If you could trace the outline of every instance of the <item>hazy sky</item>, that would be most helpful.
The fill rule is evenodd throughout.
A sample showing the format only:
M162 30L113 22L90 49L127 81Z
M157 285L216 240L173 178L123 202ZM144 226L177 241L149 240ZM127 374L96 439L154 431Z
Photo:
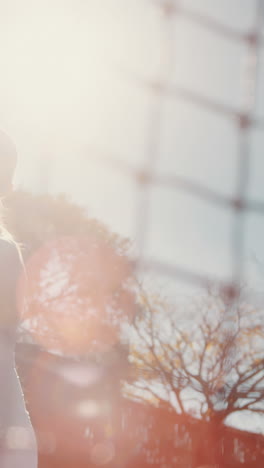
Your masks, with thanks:
M136 218L138 203L137 187L131 178L102 164L98 155L112 155L137 167L144 165L148 148L149 120L152 112L153 97L133 79L133 74L148 80L159 76L163 62L168 30L164 30L160 11L151 1L137 0L30 0L0 0L0 102L0 127L7 131L16 142L21 157L16 183L31 190L65 192L86 206L90 214L103 220L113 229L134 239L136 232ZM182 192L162 187L154 187L150 192L150 211L145 253L149 256L207 274L214 274L225 277L231 275L231 246L232 212L213 205ZM155 169L157 173L182 175L191 178L227 195L235 192L238 156L238 137L234 121L182 100L167 97L163 100L157 159ZM171 27L171 65L169 81L238 109L243 108L245 93L244 73L247 65L246 59L247 46L214 33L181 16L176 16ZM239 31L249 31L255 20L255 0L181 0L181 4L191 10L208 15ZM251 163L248 197L264 199L263 168L264 131L252 130L250 137ZM256 256L264 265L264 217L249 215L246 227L246 262L251 263L250 272L262 270L251 261ZM256 115L264 117L264 89L259 85ZM260 62L259 83L264 82L264 47Z

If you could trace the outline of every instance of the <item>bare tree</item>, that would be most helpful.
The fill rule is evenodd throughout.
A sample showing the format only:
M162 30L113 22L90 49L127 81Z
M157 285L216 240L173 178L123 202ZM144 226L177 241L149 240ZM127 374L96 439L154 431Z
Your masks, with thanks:
M191 414L206 421L214 421L222 425L231 414L245 412L264 414L264 326L261 312L241 299L226 304L219 295L209 294L195 300L183 311L187 318L183 319L177 310L169 308L164 301L141 292L142 314L137 317L134 324L130 358L132 366L136 371L134 381L126 388L129 393L148 400L153 399L156 404L169 406L172 410L182 414Z

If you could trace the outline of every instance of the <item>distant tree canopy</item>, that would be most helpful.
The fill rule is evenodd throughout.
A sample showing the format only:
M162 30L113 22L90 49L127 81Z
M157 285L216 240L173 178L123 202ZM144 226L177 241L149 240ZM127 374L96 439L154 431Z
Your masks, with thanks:
M174 309L166 311L166 304L158 298L142 293L142 313L136 317L134 324L133 342L130 359L137 371L134 383L127 392L159 405L169 407L180 414L191 414L205 421L223 424L231 414L242 412L264 414L264 332L263 313L240 299L235 302L227 304L219 296L210 294L202 296L199 301L196 297L189 309L191 319L184 318Z
M21 245L24 256L26 258L45 243L50 240L66 236L95 235L97 238L110 244L120 255L127 256L129 251L130 243L128 239L125 239L115 233L110 231L102 222L88 216L85 208L69 200L66 195L35 194L25 191L20 190L15 192L5 200L6 211L5 215L7 226Z
M65 196L35 195L21 191L15 193L8 201L6 222L10 230L21 244L27 272L26 307L23 308L22 324L41 345L68 353L83 353L108 347L119 341L123 327L133 318L136 311L136 301L131 286L133 272L129 256L129 242L112 232L97 220L89 218L83 208L68 200Z

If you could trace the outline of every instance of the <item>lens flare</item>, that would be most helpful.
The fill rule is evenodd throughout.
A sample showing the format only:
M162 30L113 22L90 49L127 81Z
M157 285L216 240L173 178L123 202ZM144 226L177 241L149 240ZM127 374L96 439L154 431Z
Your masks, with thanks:
M69 382L78 387L85 388L95 384L99 382L103 374L102 369L98 366L93 366L89 364L82 365L82 364L75 363L72 365L63 366L60 371L60 375L64 378L64 380Z
M108 464L109 463L114 459L115 455L115 448L113 443L108 441L107 442L103 442L95 444L91 451L90 456L92 463L99 466Z
M86 399L79 402L78 403L75 408L75 413L78 417L85 418L94 418L102 416L108 416L110 413L111 409L110 404L106 401L100 401L88 399Z
M117 342L125 324L131 322L136 312L136 302L133 294L127 285L132 276L133 271L128 259L107 241L91 236L65 237L50 241L32 255L26 263L27 280L26 297L27 307L23 309L20 299L20 306L23 323L36 341L46 348L57 350L70 354L84 354L91 351L102 351L110 348Z

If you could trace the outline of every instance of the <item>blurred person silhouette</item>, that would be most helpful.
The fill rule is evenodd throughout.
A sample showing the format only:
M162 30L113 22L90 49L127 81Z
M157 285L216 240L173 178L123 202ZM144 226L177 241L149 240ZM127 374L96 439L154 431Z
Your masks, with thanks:
M4 225L2 217L2 200L12 189L12 182L17 160L17 155L15 145L5 133L0 131L0 249L0 468L37 468L37 446L34 431L25 404L22 390L15 367L15 354L16 332L19 321L19 316L17 304L17 288L18 280L24 269L19 247Z

